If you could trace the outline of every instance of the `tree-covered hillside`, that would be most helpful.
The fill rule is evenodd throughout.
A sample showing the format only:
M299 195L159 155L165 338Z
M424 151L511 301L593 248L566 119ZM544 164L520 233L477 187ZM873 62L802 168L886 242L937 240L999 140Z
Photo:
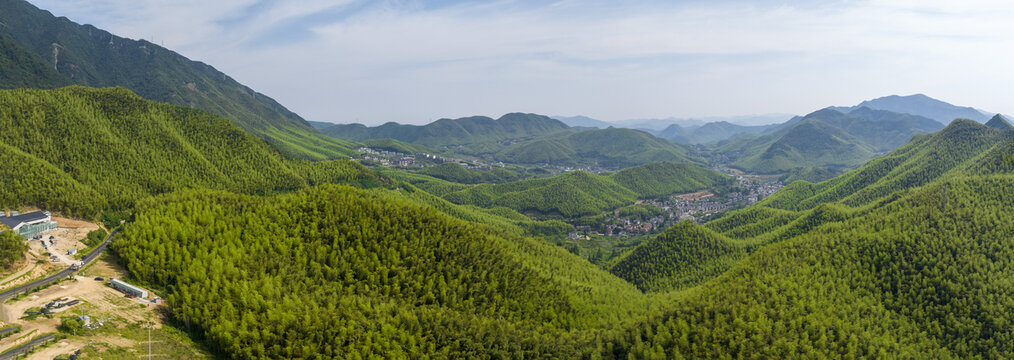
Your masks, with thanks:
M24 49L6 33L0 32L0 81L0 88L4 89L19 88L49 88L70 85L70 81L58 73L55 69L39 56Z
M375 127L367 127L361 124L345 124L337 125L321 130L325 134L335 138L356 141L363 141L371 139L392 139L404 142L423 145L434 148L445 148L462 154L477 154L494 152L503 148L506 143L528 140L533 138L568 130L568 126L557 120L547 117L533 114L511 113L494 120L488 117L478 116L456 119L441 119L426 125L405 125L394 123L388 123Z
M956 120L944 129L936 133L919 136L910 143L889 154L876 158L857 170L831 180L815 184L804 182L793 183L785 189L763 201L761 205L792 210L800 210L812 208L822 203L842 201L851 206L865 205L902 190L930 183L942 177L966 174L975 164L972 160L983 157L989 149L1009 143L1014 136L1014 131L1005 131L991 128L970 120ZM1001 160L1003 155L995 152L988 152Z
M784 123L777 124L750 126L733 124L726 121L712 122L699 126L685 128L677 124L673 124L666 128L656 134L658 137L679 143L688 144L704 144L717 142L729 139L737 135L748 134L758 135L770 133L792 124L795 121L791 120Z
M173 320L191 325L225 355L237 358L425 357L436 358L885 358L1005 358L1013 356L1014 292L1008 281L1014 273L1014 160L1009 154L1014 133L959 120L938 133L919 136L910 144L834 180L816 184L797 183L758 205L732 212L702 227L686 221L643 243L610 264L611 273L542 240L520 237L519 214L451 205L409 185L399 190L364 190L327 186L267 197L232 194L220 191L184 191L144 200L114 247L133 274L149 286L166 291ZM560 177L467 188L489 196L499 187L519 200L523 193L568 180L589 194L625 194L627 200L639 196L610 177L574 172ZM673 163L640 168L675 168Z
M198 110L147 101L122 88L96 89L70 87L54 90L0 90L0 156L6 166L0 167L0 206L34 205L71 215L91 217L107 207L120 208L129 206L133 201L150 195L190 188L224 189L235 192L260 194L297 189L313 184L375 179L365 168L346 160L313 163L289 160L279 154L272 146L240 129L226 120Z
M987 126L1003 130L1008 130L1014 128L1003 116L997 114L984 124Z
M30 58L20 55L13 67L4 66L0 76L0 85L7 89L23 87L52 88L72 84L94 87L125 87L150 100L197 108L226 118L247 131L267 139L280 149L293 156L310 159L327 159L351 155L350 144L321 135L301 118L270 98L243 85L208 65L190 60L172 51L147 41L126 39L88 25L79 25L64 17L59 18L22 0L2 0L0 4L0 22L4 25L0 31L6 35L0 44L12 39L25 51L36 56ZM38 70L39 61L44 61L47 69L54 69L58 75ZM10 44L3 44L5 51L5 56Z
M481 184L470 188L445 195L444 198L456 204L467 204L482 207L502 206L522 212L536 212L544 214L558 214L568 218L594 214L630 203L637 199L637 194L606 177L581 171L576 171L553 177L524 180L502 184Z
M1014 320L1014 290L1007 281L1014 273L1014 216L1012 209L1014 178L1004 175L984 177L960 177L920 188L890 203L862 211L848 220L823 224L808 232L756 251L723 275L699 288L693 295L673 303L662 315L646 319L617 340L612 353L618 357L649 358L715 358L734 357L781 358L1006 358L1014 356L1011 328L1005 325Z
M915 135L939 130L943 127L934 120L917 116L858 107L847 114L831 109L824 109L810 114L772 133L744 141L731 141L720 145L716 152L737 157L731 166L747 171L766 173L777 173L791 171L804 171L809 168L857 167L880 153L888 152L907 143Z
M506 162L528 164L537 164L542 163L569 166L595 166L612 169L619 169L652 162L679 162L694 161L686 147L653 136L642 131L618 128L610 128L599 130L588 130L579 132L565 133L550 137L514 144L496 153L493 158Z
M590 335L583 330L624 322L623 317L648 311L647 298L633 287L570 254L546 244L452 219L434 210L380 194L329 186L271 198L191 191L153 198L139 205L136 218L112 244L133 275L145 283L165 290L172 317L200 328L210 343L229 357L241 359L282 358L535 358L579 356Z
M659 162L661 163L650 163L624 169L610 175L611 179L634 192L641 198L648 198L696 191L702 189L714 189L722 187L729 187L735 185L735 180L731 177L718 172L687 163Z
M502 206L522 212L534 212L544 214L556 214L568 218L597 214L645 198L651 198L712 188L731 186L733 182L731 178L720 173L690 164L670 163L653 163L627 169L610 175L596 175L579 170L548 178L531 179L499 184L482 184L448 193L442 197L454 203L487 207Z
M721 236L708 229L702 227L691 221L683 221L637 247L610 267L610 272L630 282L643 291L658 292L692 287L723 273L746 255L745 247Z
M443 163L438 165L424 168L418 171L419 173L441 179L461 184L498 183L503 183L518 180L521 174L505 168L495 167L489 170L478 170L468 169L456 163Z
M616 339L611 355L621 358L695 358L758 357L762 358L869 357L1005 358L1014 354L1010 330L1001 325L1014 320L1014 289L1006 284L1014 269L1009 254L1014 253L1014 176L1014 161L1005 164L1002 153L1014 148L1014 132L994 130L971 121L956 121L938 133L922 136L893 153L836 179L814 185L797 183L756 206L734 212L701 228L684 223L635 248L611 269L649 292L698 282L703 284L673 303L658 316L649 317ZM749 254L734 264L729 263L739 254ZM714 269L730 269L716 276Z

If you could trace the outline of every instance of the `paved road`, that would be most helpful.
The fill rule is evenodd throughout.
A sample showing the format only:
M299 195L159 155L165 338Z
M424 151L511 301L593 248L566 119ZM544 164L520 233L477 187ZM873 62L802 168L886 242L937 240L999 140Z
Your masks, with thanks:
M61 279L69 277L79 270L70 267L50 276L10 290L0 293L0 302L5 301L19 294L33 290L36 288L55 282ZM114 229L104 241L90 253L81 259L87 265L104 252L112 238L120 229Z
M0 338L1 338L10 333L13 333L21 330L21 328L19 327L11 327L0 330Z
M17 347L8 350L0 354L0 360L12 359L29 352L32 349L36 347L55 340L55 335L49 334L40 337L27 343Z

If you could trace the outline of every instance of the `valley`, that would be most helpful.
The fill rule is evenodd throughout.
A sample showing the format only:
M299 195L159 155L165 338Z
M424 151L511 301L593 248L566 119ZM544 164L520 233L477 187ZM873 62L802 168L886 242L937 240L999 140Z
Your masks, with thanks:
M459 88L451 97L436 90L445 83L420 79L423 74L474 60L447 47L382 47L391 54L434 51L425 65L391 71L385 62L351 52L319 62L366 61L365 69L328 68L314 76L354 73L356 79L389 72L426 86L384 89L380 108L418 112L425 126L372 119L365 124L310 121L217 69L147 40L132 40L49 12L23 0L0 0L0 337L0 359L716 359L877 358L998 359L1014 357L1014 139L1014 127L1005 116L916 94L875 98L849 106L807 105L808 114L614 120L521 113L440 118L418 109L445 100L443 114L467 114L470 109L574 102L595 109L565 81L547 81L570 67L547 66L540 86L557 85L561 98L512 103L513 60L481 55L490 64L461 76L441 77L458 87L493 68L507 79L484 85L481 102ZM279 38L261 39L230 19L211 28L238 44L214 56L273 47L295 24L315 26L301 41L284 41L291 49L325 36L369 37L376 28L316 26L320 13L269 27ZM342 107L377 94L336 82L323 89L328 114L344 114ZM396 24L412 10L454 15L471 4L407 10L394 3L371 15ZM624 70L608 74L645 73L633 58L565 61L588 70L607 62ZM633 89L610 87L600 102L631 110L651 103L620 101ZM733 93L706 105L725 109L770 99L771 94L750 94L751 102ZM524 29L532 23L479 21L484 27ZM679 67L726 61L710 55L679 62ZM276 7L269 2L238 12L237 20ZM401 104L387 100L403 91L418 99ZM260 68L257 58L221 69ZM254 76L250 83L273 84L281 80ZM357 50L372 51L365 43L353 42ZM694 107L688 99L664 100ZM297 64L305 55L286 53ZM667 54L654 61L670 65Z

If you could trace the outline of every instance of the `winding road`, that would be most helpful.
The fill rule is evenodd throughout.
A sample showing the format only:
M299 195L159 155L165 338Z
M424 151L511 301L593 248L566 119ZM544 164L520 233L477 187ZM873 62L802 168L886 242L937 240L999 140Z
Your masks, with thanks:
M79 270L72 267L70 267L55 274L39 280L0 293L0 303L1 303L19 294L31 291L37 288L57 281L61 279L69 277ZM120 229L114 229L104 241L90 253L82 258L84 264L81 268L90 263L105 251L112 238Z

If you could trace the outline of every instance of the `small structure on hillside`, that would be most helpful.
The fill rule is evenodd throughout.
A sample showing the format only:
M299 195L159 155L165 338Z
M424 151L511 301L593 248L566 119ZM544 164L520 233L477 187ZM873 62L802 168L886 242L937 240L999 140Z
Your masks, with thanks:
M27 239L31 239L39 233L50 230L56 229L59 225L53 221L49 212L38 211L24 214L19 214L13 211L11 216L0 217L0 223L5 225L18 234Z
M148 292L135 286L126 283L118 279L112 279L109 284L114 288L128 295L145 299L148 297Z

